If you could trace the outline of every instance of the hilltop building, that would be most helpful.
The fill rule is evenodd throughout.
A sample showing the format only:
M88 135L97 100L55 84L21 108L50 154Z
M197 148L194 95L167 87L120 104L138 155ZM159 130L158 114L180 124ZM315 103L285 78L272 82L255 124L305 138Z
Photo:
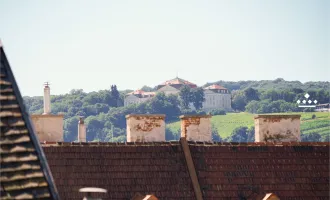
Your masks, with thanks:
M195 84L180 78L176 77L176 78L166 81L163 83L157 86L157 92L163 92L167 95L172 94L177 94L179 93L181 88L186 85L187 86L188 86L191 88L195 88L198 86Z
M141 90L137 90L126 95L124 101L124 105L126 106L139 103L145 102L151 99L159 92L163 92L167 95L173 94L178 95L182 87L186 85L191 88L195 88L198 86L195 84L180 78L176 77L176 78L164 82L164 83L160 84L156 87L157 91L155 92L146 92ZM228 89L223 87L215 84L204 88L205 101L203 104L203 110L208 111L214 109L218 109L231 110L231 95Z
M205 100L203 104L203 109L209 111L207 110L218 109L231 110L231 95L228 89L223 87L219 85L214 85L216 84L209 86L204 88Z
M124 106L127 106L132 104L141 103L149 100L153 97L154 97L156 93L154 92L146 92L142 90L136 90L127 94L126 95L124 101Z

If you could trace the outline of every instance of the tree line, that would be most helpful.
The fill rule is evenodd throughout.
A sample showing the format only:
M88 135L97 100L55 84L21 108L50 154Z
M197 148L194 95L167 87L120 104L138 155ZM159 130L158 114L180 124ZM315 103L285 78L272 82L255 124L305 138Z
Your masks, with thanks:
M126 122L125 115L134 113L139 114L166 114L166 123L177 121L179 116L183 114L207 114L201 110L202 104L205 99L202 87L192 89L188 87L181 88L179 95L166 95L163 93L159 93L148 102L123 107L125 95L133 90L119 91L116 85L111 85L109 89L86 93L81 89L72 90L67 94L51 96L51 106L53 114L64 113L64 141L75 141L77 138L77 126L79 116L84 116L87 127L87 141L112 141L114 142L125 141L126 137ZM277 80L277 84L283 89L271 88L261 86L266 84L264 81L255 82L225 82L221 81L222 85L231 89L232 97L232 106L235 111L245 111L253 113L267 113L282 112L299 111L295 101L307 92L321 103L325 103L329 102L329 91L324 88L329 88L329 82L311 82L304 84L300 88L298 82L293 89L291 81L286 83L281 80ZM30 114L41 114L43 111L43 97L26 97L24 99L25 104ZM170 140L178 137L178 133L174 133L166 128L166 138ZM218 135L215 127L212 127L213 138L218 141L224 140ZM227 114L222 110L213 110L210 114ZM143 88L153 91L156 89L146 86ZM313 87L309 90L305 90L306 84ZM234 91L233 88L240 88ZM268 81L276 85L273 81ZM193 111L191 107L195 108Z

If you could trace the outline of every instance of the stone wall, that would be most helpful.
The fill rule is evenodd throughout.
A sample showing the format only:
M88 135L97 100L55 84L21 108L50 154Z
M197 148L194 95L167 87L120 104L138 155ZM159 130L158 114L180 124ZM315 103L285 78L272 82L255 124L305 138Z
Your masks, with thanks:
M300 115L258 115L254 117L255 125L255 142L283 142L296 141L300 141Z
M149 114L142 115L132 114L126 116L127 122L127 142L146 142L161 141L165 141L165 115L147 115Z
M32 115L31 118L33 124L39 140L40 142L49 141L47 142L63 141L63 129L64 121L63 119L64 115L56 115L47 114L43 115Z
M181 137L185 137L188 141L212 141L212 133L211 120L211 116L209 115L182 115L184 116L180 116L181 122Z

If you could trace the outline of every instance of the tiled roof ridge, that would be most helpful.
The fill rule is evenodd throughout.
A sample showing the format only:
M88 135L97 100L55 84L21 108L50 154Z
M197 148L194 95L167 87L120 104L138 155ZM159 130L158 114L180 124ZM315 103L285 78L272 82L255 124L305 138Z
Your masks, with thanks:
M172 79L171 79L164 82L158 85L174 85L178 83L172 83L170 82L176 81L180 82L178 84L194 85L197 85L193 83L184 79L177 77Z
M249 142L245 143L233 142L204 142L192 141L188 141L188 144L192 146L247 146L330 146L330 142ZM180 141L167 141L165 142L41 142L42 147L43 146L49 146L47 145L54 146L155 146L176 145L180 145Z
M176 145L180 145L179 141L171 141L167 142L41 142L41 145L45 146L49 145L66 146L149 146Z
M206 87L203 88L206 89L212 89L210 90L215 89L219 89L226 90L228 89L224 87L221 85L217 84L214 84L210 85Z
M196 199L202 195L202 199L238 199L254 191L253 196L245 199L259 199L267 193L272 192L284 199L290 197L302 199L313 197L328 197L328 168L329 142L280 142L276 143L268 142L235 143L231 142L199 142L185 141L181 137L180 141L154 142L93 142L87 143L71 142L45 143L44 149L48 155L63 196L67 199L78 200L76 191L72 187L81 187L86 183L97 185L110 191L103 199L131 199L135 191L144 194L154 194L161 199Z

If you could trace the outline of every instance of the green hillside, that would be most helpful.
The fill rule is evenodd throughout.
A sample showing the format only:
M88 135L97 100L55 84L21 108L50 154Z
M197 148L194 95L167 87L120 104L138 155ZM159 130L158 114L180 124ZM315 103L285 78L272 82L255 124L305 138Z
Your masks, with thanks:
M213 116L211 121L213 125L217 128L219 133L222 138L225 138L229 136L235 128L241 126L245 126L249 127L254 125L253 114L249 113L245 113L227 113L227 115L221 115ZM330 117L329 113L323 112L310 112L306 113L289 113L292 114L301 114L301 131L303 134L307 134L315 132L320 134L324 137L330 134ZM179 121L167 125L172 131L176 131L180 129L180 123ZM315 114L317 118L312 119L313 114ZM288 113L279 113L282 114L290 114Z

